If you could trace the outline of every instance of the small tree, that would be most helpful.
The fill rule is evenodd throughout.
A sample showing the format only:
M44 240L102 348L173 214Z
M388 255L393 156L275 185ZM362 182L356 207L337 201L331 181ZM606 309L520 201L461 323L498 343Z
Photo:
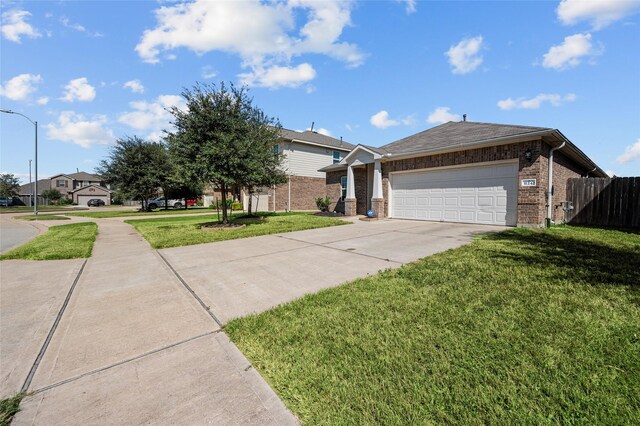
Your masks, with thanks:
M97 169L98 173L102 175L106 182L115 185L117 189L117 197L142 201L142 209L145 209L147 200L154 195L157 191L167 180L168 158L165 147L162 143L149 142L134 136L116 140L116 145L111 148L108 158L102 161Z
M20 186L19 179L12 174L7 173L5 174L0 174L0 196L10 198L18 195L18 190Z
M63 196L60 192L60 191L54 188L50 189L49 189L42 192L42 196L49 201L49 202L54 203L58 202Z
M167 134L167 141L181 171L186 179L209 184L214 188L220 189L223 201L227 199L231 187L235 184L246 185L254 180L249 174L258 167L262 153L255 154L267 147L270 154L277 132L265 129L277 123L252 106L252 100L247 95L247 89L221 83L219 88L212 84L198 84L191 89L185 89L182 94L186 102L186 112L174 106L169 110L174 117L176 130ZM228 206L222 202L223 223L228 223ZM270 143L253 143L264 136ZM259 180L256 173L255 183Z

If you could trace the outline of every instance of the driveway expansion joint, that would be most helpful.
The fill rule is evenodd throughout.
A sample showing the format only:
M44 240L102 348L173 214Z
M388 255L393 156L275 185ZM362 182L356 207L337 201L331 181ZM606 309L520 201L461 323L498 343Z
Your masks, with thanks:
M132 362L152 355L190 342L207 336L214 335L223 331L220 329L215 330L200 334L184 340L149 351L143 353L109 365L90 371L81 374L43 387L28 393L31 395L35 395L80 379L89 376Z
M70 300L74 290L87 263L88 259L85 259L80 268L71 286L61 307L37 357L33 364L21 389L21 392L26 392L30 386L37 369L50 343Z
M168 261L162 254L159 250L155 250L158 255L169 268L178 279L181 283L198 302L201 306L216 323L222 330L224 324L217 317L214 313L195 292L181 276L177 271Z

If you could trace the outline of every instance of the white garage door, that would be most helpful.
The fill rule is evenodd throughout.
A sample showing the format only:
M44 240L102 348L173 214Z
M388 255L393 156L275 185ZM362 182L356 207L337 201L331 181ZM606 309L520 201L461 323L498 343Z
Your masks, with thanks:
M392 198L391 216L395 218L455 222L515 226L517 222L517 184L518 164L501 164L488 166L454 168L436 171L416 172L392 174L391 183Z
M86 206L88 201L92 199L99 199L103 200L106 204L107 200L107 196L95 195L79 195L78 198L78 205L81 206Z

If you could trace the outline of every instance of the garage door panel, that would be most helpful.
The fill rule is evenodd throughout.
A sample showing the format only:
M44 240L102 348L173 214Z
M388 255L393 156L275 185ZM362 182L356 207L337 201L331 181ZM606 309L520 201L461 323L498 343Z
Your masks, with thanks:
M425 171L410 173L393 174L391 181L392 200L391 213L392 217L400 218L490 224L515 225L517 217L517 178L518 168L517 164L502 164L490 166L466 167L437 171ZM405 209L409 202L413 209Z

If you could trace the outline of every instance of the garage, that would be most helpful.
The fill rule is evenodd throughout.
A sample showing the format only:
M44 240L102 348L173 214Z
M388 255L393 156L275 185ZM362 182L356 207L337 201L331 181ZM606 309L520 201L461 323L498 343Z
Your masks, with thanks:
M72 191L73 197L73 202L81 206L86 206L88 201L92 199L99 199L105 202L105 205L110 205L111 197L111 191L108 189L94 184L88 186L76 189L77 190Z
M394 218L420 220L515 226L517 222L518 163L513 162L478 166L455 167L426 171L390 173L391 198L390 216Z
M105 202L105 206L108 202L108 198L107 196L99 195L91 196L83 195L79 195L78 198L77 204L81 206L86 206L88 201L92 199L100 199Z

